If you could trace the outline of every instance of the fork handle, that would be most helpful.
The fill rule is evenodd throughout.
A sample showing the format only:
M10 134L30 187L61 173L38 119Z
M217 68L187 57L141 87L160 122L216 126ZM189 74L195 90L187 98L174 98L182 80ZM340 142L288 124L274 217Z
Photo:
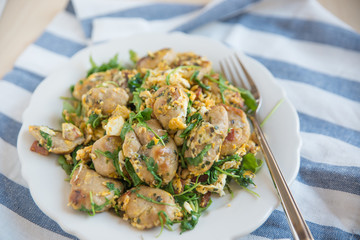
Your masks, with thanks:
M288 220L291 231L293 235L294 239L314 239L307 225L302 216L294 199L284 178L282 174L275 158L272 153L261 128L258 122L254 116L249 116L249 117L253 124L255 132L259 141L262 150L271 176L276 189L279 196L284 210Z

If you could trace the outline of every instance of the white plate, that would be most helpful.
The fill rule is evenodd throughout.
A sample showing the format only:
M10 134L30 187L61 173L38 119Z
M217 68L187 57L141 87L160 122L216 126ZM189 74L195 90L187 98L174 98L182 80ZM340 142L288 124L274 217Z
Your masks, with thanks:
M65 181L66 175L56 161L57 156L53 155L45 157L29 151L30 146L34 140L28 131L28 125L45 125L60 129L62 102L58 96L69 96L69 86L73 84L86 75L86 71L90 68L89 58L90 54L97 63L108 61L115 53L119 53L119 59L123 62L128 62L128 50L133 49L141 56L146 54L148 50L153 51L166 47L170 47L177 51L191 51L204 56L213 62L214 70L219 71L218 61L229 55L233 51L216 41L198 36L190 36L178 33L168 35L158 34L152 34L138 35L94 46L80 51L65 65L44 80L35 91L28 107L23 116L23 124L19 134L17 147L22 167L22 174L28 183L32 197L42 211L55 221L66 231L82 239L109 239L113 238L130 239L154 239L159 232L159 228L143 231L136 230L116 215L109 213L101 213L92 217L66 206L70 189L69 183ZM181 235L181 239L231 239L248 234L256 229L264 222L279 203L268 169L264 166L254 180L258 187L254 189L261 197L257 198L245 191L235 190L235 198L230 200L230 195L214 199L213 203L208 210L201 218L195 229ZM263 103L259 117L263 119L281 98L285 100L278 109L265 124L264 130L273 152L288 183L292 182L295 178L299 169L300 157L299 153L301 143L300 139L298 118L294 108L287 99L284 92L267 69L259 63L243 54L244 63L256 82L263 98ZM158 239L180 239L179 231L172 232L165 230Z

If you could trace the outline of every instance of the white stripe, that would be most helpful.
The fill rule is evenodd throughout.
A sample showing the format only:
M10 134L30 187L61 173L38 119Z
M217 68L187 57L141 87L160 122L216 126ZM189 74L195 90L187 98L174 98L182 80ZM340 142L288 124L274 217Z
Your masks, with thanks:
M360 125L359 121L360 117L360 103L345 98L324 90L312 86L307 84L292 81L280 80L281 85L285 88L288 97L294 105L297 110L304 113L330 122L338 125L358 131L360 131Z
M360 53L358 52L348 50L323 44L292 39L278 35L249 29L240 25L234 25L233 29L226 39L226 43L235 48L244 51L248 53L291 63L313 70L332 75L360 81L360 68L357 67L359 63Z
M108 14L120 11L139 6L143 6L145 4L150 2L146 1L126 1L108 0L104 1L94 0L73 0L72 2L76 11L77 16L81 19L89 18L91 17Z
M360 234L360 220L359 216L360 208L360 196L349 193L315 187L311 187L302 183L295 181L290 188L291 188L299 207L305 219L320 225L330 226L338 228L350 233Z
M14 239L18 240L39 239L64 240L69 238L65 237L53 232L43 228L37 225L18 215L4 206L0 204L0 229L3 229L0 232L0 239Z
M323 22L339 26L344 28L351 29L350 27L321 6L317 1L291 0L293 1L283 0L264 0L250 7L249 10L252 14L253 13L270 16L287 18L291 18Z
M78 19L73 15L67 12L63 11L57 15L47 27L46 30L54 34L59 36L79 43L84 44L86 43L86 39L81 25Z
M68 58L32 44L26 49L16 61L15 66L19 67L43 76L47 76L48 75L60 66L67 62Z
M330 164L331 165L353 167L360 167L360 163L359 159L360 153L360 149L350 144L348 144L340 140L320 134L310 133L301 132L302 142L301 155L306 158L314 162Z
M27 91L15 85L5 81L0 81L0 102L6 104L0 104L0 111L15 120L19 122L21 122L23 112L28 105L31 97L31 94Z
M5 176L11 180L25 187L29 187L28 186L26 182L23 178L21 172L21 165L18 157L17 150L15 147L9 144L2 139L0 137L0 172ZM30 146L27 147L30 149Z

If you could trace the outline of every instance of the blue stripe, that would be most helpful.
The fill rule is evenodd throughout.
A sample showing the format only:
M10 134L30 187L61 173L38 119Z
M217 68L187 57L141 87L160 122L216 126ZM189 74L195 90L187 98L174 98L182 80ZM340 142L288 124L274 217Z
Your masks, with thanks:
M285 238L292 239L292 236L288 224L286 217L284 213L279 211L280 210L275 210L270 216L267 220L262 226L252 233L254 235L268 238L273 239ZM307 224L315 240L316 239L336 240L343 239L341 240L350 239L360 239L360 235L349 233L342 230L338 228L334 227L325 226L314 223L307 221Z
M299 117L300 121L300 130L304 132L315 133L324 135L338 139L353 145L360 148L360 132L331 123L325 120L320 119L300 112L298 112Z
M82 49L86 47L85 45L60 37L51 33L45 31L36 41L35 44L41 47L56 53L62 55L69 57L73 56L75 53Z
M275 77L298 82L306 83L341 96L352 100L360 102L360 83L355 81L343 78L321 73L301 67L300 66L277 60L270 59L261 57L256 55L249 55L267 67L272 73Z
M335 190L360 195L360 168L354 167L335 166L323 163L313 162L307 159L302 157L301 160L301 165L297 180L307 185L318 187L322 188Z
M3 140L12 145L16 147L17 141L17 137L20 130L22 124L16 121L11 118L0 112L0 136Z
M156 4L146 5L116 12L102 15L98 15L98 16L85 19L81 21L86 37L91 38L92 26L93 19L105 17L116 18L122 17L135 18L135 17L142 18L148 20L159 20L166 19L174 17L192 12L201 8L202 7L198 5L188 4L174 4L158 3ZM121 31L121 29L117 29L117 31Z
M33 92L40 83L44 78L44 77L31 72L17 67L14 67L12 71L8 72L3 78L3 80L7 81L25 89L29 91L29 92Z
M360 35L352 31L326 23L308 20L304 20L293 18L286 18L253 14L242 14L227 20L223 22L235 24L234 23L240 24L250 29L272 33L294 39L314 42L356 51L360 51Z
M10 180L0 173L0 182L1 186L0 191L0 203L9 209L28 220L37 225L41 227L66 237L73 239L77 239L77 238L63 231L58 224L51 219L40 210L33 200L28 189Z
M215 5L210 9L209 9L204 13L192 20L174 29L174 31L179 31L188 32L196 28L197 27L204 25L210 22L222 19L225 17L233 15L240 10L244 8L248 5L252 3L258 2L260 0L241 0L243 1L235 0L228 0L224 1L219 3L220 4Z
M71 0L70 0L67 5L65 9L65 11L73 15L77 15L75 13L74 7Z

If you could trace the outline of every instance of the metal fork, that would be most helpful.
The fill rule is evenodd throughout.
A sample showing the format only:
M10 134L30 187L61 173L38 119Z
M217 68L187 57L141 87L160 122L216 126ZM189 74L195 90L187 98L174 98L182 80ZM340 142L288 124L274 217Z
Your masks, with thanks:
M256 114L259 110L261 105L261 96L252 78L242 63L238 54L233 55L220 61L221 70L227 79L232 81L235 85L242 86L250 91L256 100L258 106L255 112L248 114L249 118L253 124L254 130L256 134L265 158L269 171L287 217L291 232L292 232L294 239L314 239L306 223L303 218L286 182L283 176L275 158L271 151L260 126L256 118Z

